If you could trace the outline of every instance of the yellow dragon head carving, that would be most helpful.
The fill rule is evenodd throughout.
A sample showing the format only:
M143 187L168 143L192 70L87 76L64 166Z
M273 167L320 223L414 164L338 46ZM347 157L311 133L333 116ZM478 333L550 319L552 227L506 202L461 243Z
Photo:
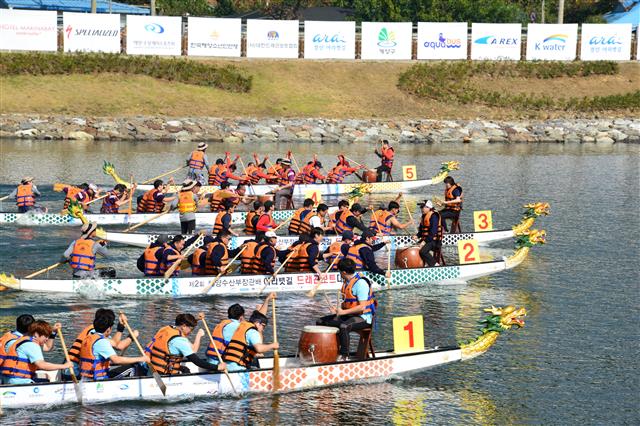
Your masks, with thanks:
M527 313L525 307L517 308L512 305L510 305L503 308L499 307L493 307L484 309L485 312L491 313L491 315L481 322L486 325L482 330L483 334L490 331L495 331L499 332L510 329L514 326L520 328L524 326L524 320L520 317L525 317Z

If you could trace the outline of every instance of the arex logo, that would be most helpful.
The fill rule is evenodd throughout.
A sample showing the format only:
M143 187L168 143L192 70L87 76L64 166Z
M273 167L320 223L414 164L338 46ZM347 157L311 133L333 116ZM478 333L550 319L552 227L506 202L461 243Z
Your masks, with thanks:
M518 38L510 37L497 37L493 35L481 37L474 41L474 43L499 47L509 47L514 46L518 44Z
M378 41L377 46L385 48L392 48L397 45L396 41L396 34L392 31L388 31L384 26L379 32L378 37Z
M563 51L566 46L567 40L569 36L565 34L553 34L545 38L544 38L542 42L536 42L534 45L534 50L553 51Z

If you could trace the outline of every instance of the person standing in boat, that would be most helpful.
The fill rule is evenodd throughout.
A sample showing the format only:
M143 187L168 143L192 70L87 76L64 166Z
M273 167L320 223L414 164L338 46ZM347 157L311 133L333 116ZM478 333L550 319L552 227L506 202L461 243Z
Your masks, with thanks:
M448 232L448 228L446 222L447 219L451 219L452 222L451 233L460 233L459 219L463 203L463 190L454 180L451 176L447 176L444 180L445 188L445 199L438 205L443 205L444 209L440 212L442 221L442 225L445 232Z
M118 214L120 206L128 202L130 197L128 195L126 186L123 184L116 184L113 189L114 190L109 191L105 198L103 200L102 205L100 211L101 214ZM136 186L134 185L131 190L130 194L134 193Z
M324 261L330 264L333 262L336 257L338 257L338 259L332 268L332 270L337 270L337 263L342 259L347 257L348 252L354 241L354 235L352 231L344 231L341 235L341 241L337 241L332 243L327 250L323 254Z
M33 182L35 178L28 176L22 179L20 184L9 194L9 198L15 198L19 213L25 213L36 208L36 197L41 197L41 194L36 186Z
M166 375L173 375L185 373L191 373L188 367L181 365L182 361L188 361L194 364L198 367L208 371L222 371L227 368L226 364L214 365L204 360L197 355L202 337L206 333L201 329L197 331L193 344L187 338L193 331L197 325L197 320L193 315L186 313L178 314L175 320L175 325L162 327L154 336L150 343L145 347L145 352L149 354L150 361L154 368L159 374Z
M205 178L204 173L209 170L209 165L208 160L206 154L206 150L209 146L205 143L199 143L197 150L192 151L191 155L187 161L187 166L189 167L187 176L189 179L198 181L201 185L206 182Z
M351 331L361 330L372 326L374 316L377 306L377 302L373 292L371 282L356 271L356 263L349 258L338 261L338 266L343 284L341 291L342 302L338 308L331 308L332 314L319 319L316 323L318 325L338 328L339 350L339 356L338 361L347 361L349 354L349 335Z
M363 233L369 229L362 221L362 216L367 210L362 207L359 203L354 203L350 209L344 209L335 216L336 221L335 226L335 230L337 234L341 234L345 231L348 230L353 232L356 228L363 232Z
M389 141L383 138L381 147L380 152L376 148L374 152L381 160L381 165L376 168L377 176L377 182L382 182L382 174L386 173L390 178L394 161L395 152L393 147L391 147Z
M65 263L68 261L73 271L72 277L76 279L92 279L98 276L95 269L96 263L96 256L109 257L109 252L104 241L95 241L97 225L94 221L83 225L81 229L82 234L80 238L72 242L64 253L61 262Z
M268 323L267 315L257 310L252 313L249 321L241 321L230 339L223 356L223 361L227 364L228 372L245 371L253 364L255 357L279 348L279 344L276 342L267 344L263 343L263 333Z
M291 167L291 161L288 157L280 161L280 167L276 181L279 187L277 191L275 191L274 201L276 206L280 209L294 209L293 200L293 193L296 177L296 173ZM282 206L282 200L285 199L285 207Z
M441 249L442 245L442 236L443 232L441 214L434 209L430 200L426 200L418 205L422 210L422 215L418 230L417 238L420 240L422 245L419 252L420 256L428 267L439 266L432 254Z
M136 213L159 213L163 211L165 207L165 203L170 203L177 197L166 197L169 185L175 184L172 176L168 181L168 185L163 183L161 179L155 180L153 184L154 188L148 191L137 199L137 206Z
M366 230L361 236L360 240L356 241L348 250L347 257L348 258L354 261L356 270L365 270L377 274L384 275L388 278L390 278L390 271L385 271L376 264L374 252L379 250L387 244L390 244L390 240L376 244L372 244L376 234L370 230Z
M179 213L181 228L181 234L191 234L195 233L196 225L196 213L200 204L205 204L207 199L200 200L198 194L200 190L201 186L197 181L187 180L183 182L177 198L173 200L169 207L173 210L177 209Z
M386 210L381 209L374 211L372 205L370 208L372 211L370 222L369 229L377 233L380 233L385 236L391 235L396 230L401 230L407 228L411 222L408 222L404 224L400 223L397 218L400 210L400 205L395 201L390 201Z

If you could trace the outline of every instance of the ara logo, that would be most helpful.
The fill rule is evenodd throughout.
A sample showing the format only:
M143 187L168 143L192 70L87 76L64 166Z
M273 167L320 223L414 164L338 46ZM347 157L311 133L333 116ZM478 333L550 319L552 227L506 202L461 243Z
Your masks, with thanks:
M268 40L278 40L279 38L279 33L276 31L272 31L274 30L267 32L267 36Z
M347 43L342 35L338 33L338 34L329 35L327 34L315 34L312 39L314 43Z
M450 48L459 48L463 45L460 38L449 38L444 36L443 33L439 33L437 41L428 41L424 42L424 47L429 48L435 49Z
M616 36L604 37L606 36L593 36L589 41L589 45L606 45L610 46L615 45L621 45L623 44L621 40Z
M567 40L569 36L565 34L554 34L547 37L541 42L536 42L534 45L534 50L539 51L564 51L566 46Z
M474 41L475 44L479 44L500 47L509 47L517 45L518 38L508 37L498 37L491 35L487 36L481 37Z
M396 41L396 34L392 31L388 31L384 26L380 31L378 35L378 41L377 46L384 48L392 48L397 45Z
M164 33L165 29L159 24L155 23L151 23L144 26L144 27L146 31L158 34Z

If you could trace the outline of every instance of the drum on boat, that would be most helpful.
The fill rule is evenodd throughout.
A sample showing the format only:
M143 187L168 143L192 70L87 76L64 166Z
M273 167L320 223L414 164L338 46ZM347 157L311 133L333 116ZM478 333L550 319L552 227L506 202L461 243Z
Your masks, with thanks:
M425 266L423 261L419 253L420 247L416 246L414 246L401 249L397 249L395 259L395 264L398 268L402 269L415 268L421 268Z
M369 169L363 172L363 181L367 183L373 183L377 181L377 173L376 169Z
M298 351L301 362L304 365L335 362L338 355L338 328L322 326L304 326L300 339Z

